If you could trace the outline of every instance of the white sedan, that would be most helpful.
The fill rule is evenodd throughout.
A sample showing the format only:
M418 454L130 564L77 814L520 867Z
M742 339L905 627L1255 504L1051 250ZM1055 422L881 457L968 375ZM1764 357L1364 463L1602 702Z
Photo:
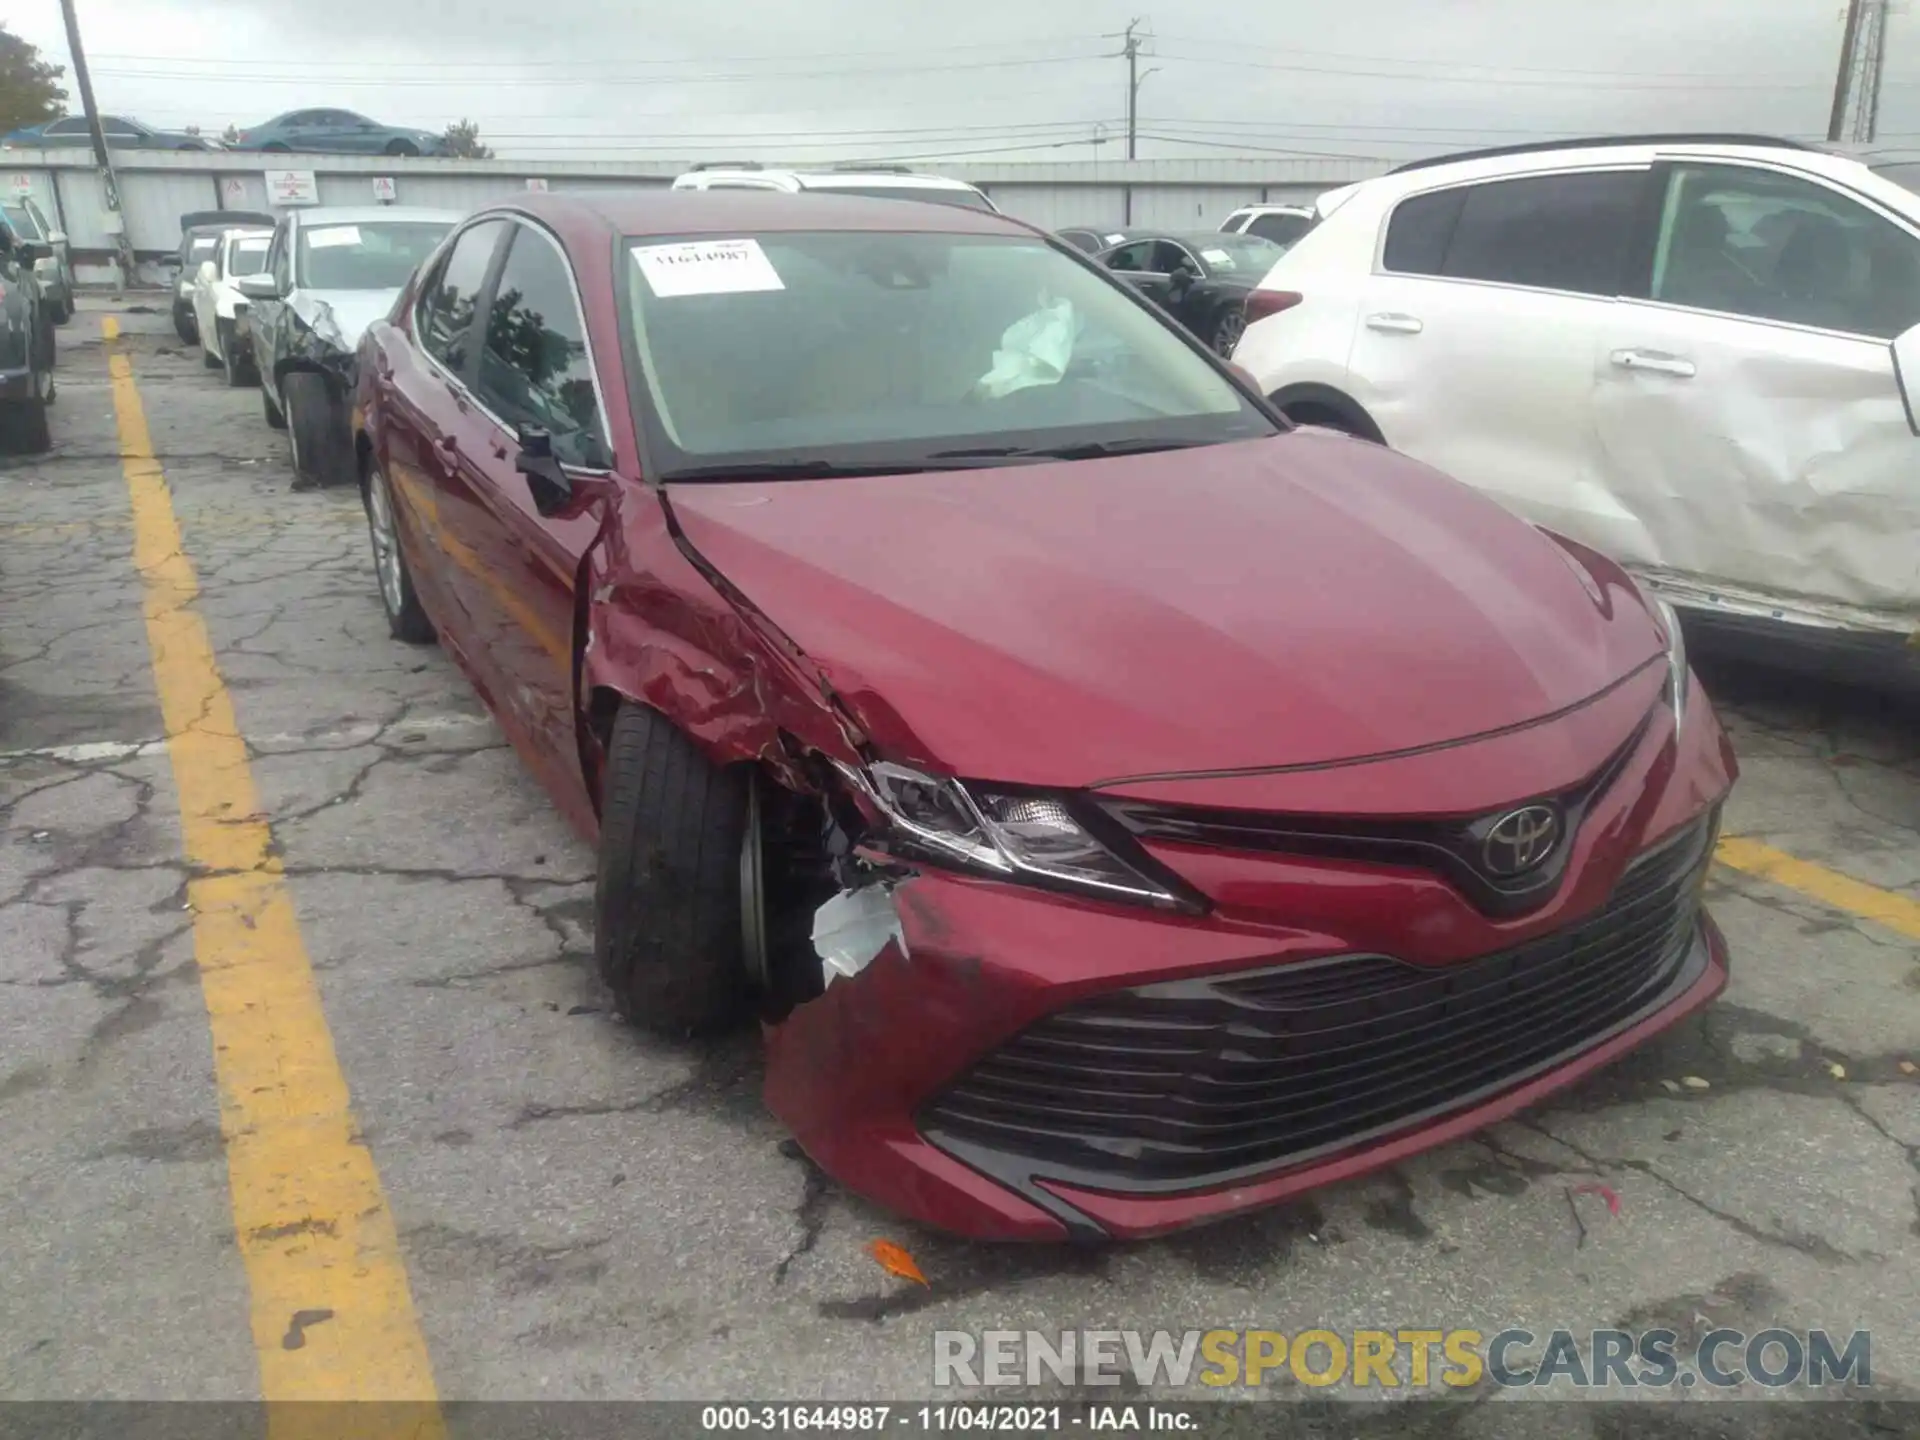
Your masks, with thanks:
M246 333L246 303L233 283L238 277L262 272L265 267L272 231L249 228L223 231L213 255L202 261L193 281L192 305L206 367L223 369L229 386L240 386L258 382L250 341Z

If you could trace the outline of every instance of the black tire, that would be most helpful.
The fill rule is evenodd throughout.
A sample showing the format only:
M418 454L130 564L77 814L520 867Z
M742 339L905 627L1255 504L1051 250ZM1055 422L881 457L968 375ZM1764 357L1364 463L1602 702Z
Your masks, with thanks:
M251 360L240 354L233 321L220 320L220 340L224 377L229 388L243 388L257 380Z
M283 142L272 142L262 146L263 152L281 154L290 153L290 147Z
M297 370L285 375L282 384L296 483L302 489L323 487L338 482L349 473L345 418L331 396L324 377L315 371Z
M31 357L34 398L0 405L0 448L9 453L31 455L43 454L51 449L52 443L47 409L55 394L55 387L46 346L51 327L43 323L41 345L33 347L41 352Z
M198 344L197 325L191 305L176 299L173 308L173 319L176 332L183 344Z
M266 424L271 428L277 430L287 430L287 419L273 399L272 386L262 377L260 388L263 416Z
M1209 340L1211 347L1222 359L1231 360L1233 352L1245 330L1244 312L1237 306L1229 306L1220 312L1216 318Z
M608 749L595 904L595 957L598 970L630 1024L678 1037L721 1029L747 1012L753 995L744 959L741 911L741 852L748 812L746 770L715 768L691 741L653 710L629 704L615 718Z
M361 490L375 564L377 586L393 637L409 644L429 644L437 640L436 630L420 604L403 551L399 545L391 491L381 472L369 456L362 475Z
M420 153L418 147L411 142L403 140L396 140L389 143L384 150L386 155L396 157L417 157Z
M75 304L69 296L55 305L52 309L52 317L54 325L65 325L71 321L75 313Z

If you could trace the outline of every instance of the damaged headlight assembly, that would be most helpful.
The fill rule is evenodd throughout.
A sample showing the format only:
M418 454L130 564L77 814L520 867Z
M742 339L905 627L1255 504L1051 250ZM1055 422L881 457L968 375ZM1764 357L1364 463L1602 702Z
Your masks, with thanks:
M1090 832L1064 797L1037 791L1006 789L930 775L905 765L877 761L857 769L835 761L836 768L877 810L890 828L889 842L902 852L985 875L1179 910L1198 909L1194 900L1144 872Z
M1683 630L1677 610L1668 601L1651 595L1650 601L1665 632L1669 671L1665 699L1673 712L1676 736L1683 726L1690 684L1690 671Z

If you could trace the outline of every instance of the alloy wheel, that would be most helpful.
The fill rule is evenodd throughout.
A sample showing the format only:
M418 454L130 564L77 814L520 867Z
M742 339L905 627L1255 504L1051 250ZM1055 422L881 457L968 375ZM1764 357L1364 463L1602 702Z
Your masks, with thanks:
M376 467L370 471L367 495L369 525L378 582L384 604L391 617L399 617L405 603L403 570L389 489L383 473Z

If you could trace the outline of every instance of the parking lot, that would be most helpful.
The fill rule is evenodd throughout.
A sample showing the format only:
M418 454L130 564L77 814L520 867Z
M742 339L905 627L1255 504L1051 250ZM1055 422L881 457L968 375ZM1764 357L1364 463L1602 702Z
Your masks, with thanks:
M16 1398L252 1398L304 1346L340 1345L331 1394L353 1394L363 1360L403 1393L458 1398L928 1397L935 1330L1403 1326L1872 1330L1874 1393L1920 1398L1920 715L1892 700L1696 656L1744 767L1710 893L1736 964L1731 989L1713 1009L1545 1108L1375 1178L1247 1219L1141 1246L1062 1250L973 1245L906 1226L826 1182L763 1111L757 1035L687 1047L636 1037L605 1014L587 972L593 865L444 656L388 640L357 494L290 492L286 438L262 424L256 390L230 389L172 336L162 300L93 302L63 332L53 453L0 468L0 984L0 1393ZM272 1106L310 1104L322 1130L340 1078L351 1093L352 1131L263 1158L250 1143ZM254 940L207 916L223 885L259 886ZM876 1238L904 1246L928 1283L893 1277L868 1252ZM386 1272L345 1274L329 1255L346 1229ZM349 1173L305 1176L302 1157L345 1158Z

